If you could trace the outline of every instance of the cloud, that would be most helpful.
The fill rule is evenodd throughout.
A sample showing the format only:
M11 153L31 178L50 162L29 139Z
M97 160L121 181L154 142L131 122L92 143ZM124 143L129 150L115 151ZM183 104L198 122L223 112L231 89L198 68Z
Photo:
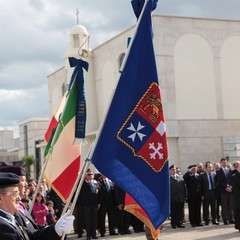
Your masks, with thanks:
M200 17L218 19L239 19L239 12L240 2L237 0L227 0L229 1L223 0L162 0L158 2L158 8L156 12L160 14L167 15L179 16L194 17Z
M34 88L30 89L22 90L0 90L0 96L1 94L0 103L0 112L5 113L1 115L0 122L0 127L6 127L12 124L16 125L16 121L22 120L29 117L47 117L48 109L47 88L47 84L42 85L35 89Z
M16 129L16 122L31 116L48 116L48 99L47 76L54 71L64 65L63 57L69 46L69 34L72 28L77 22L76 10L78 7L79 13L79 24L84 25L90 34L90 47L93 48L133 25L136 21L131 5L131 1L115 0L67 0L25 0L23 1L15 0L9 1L0 1L0 27L1 31L0 54L1 58L0 65L0 110L2 114L0 121L0 128L5 127ZM157 8L153 14L160 14L178 16L236 19L239 19L240 0L159 0Z

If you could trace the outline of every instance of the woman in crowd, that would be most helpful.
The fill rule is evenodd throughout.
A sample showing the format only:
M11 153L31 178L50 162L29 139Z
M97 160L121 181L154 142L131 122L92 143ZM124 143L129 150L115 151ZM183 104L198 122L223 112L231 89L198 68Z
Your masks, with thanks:
M47 206L45 204L45 200L42 194L43 193L38 192L36 198L35 202L33 206L32 213L35 222L39 227L43 227L46 226L47 222L47 220L46 216L47 216L49 212Z

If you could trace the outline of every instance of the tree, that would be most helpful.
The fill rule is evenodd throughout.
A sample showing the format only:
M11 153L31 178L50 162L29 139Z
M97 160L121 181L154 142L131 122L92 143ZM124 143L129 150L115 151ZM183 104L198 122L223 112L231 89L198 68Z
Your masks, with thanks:
M25 167L26 171L26 178L29 179L30 177L31 170L31 166L34 162L34 158L33 155L27 155L22 157L22 161L24 161L26 165Z

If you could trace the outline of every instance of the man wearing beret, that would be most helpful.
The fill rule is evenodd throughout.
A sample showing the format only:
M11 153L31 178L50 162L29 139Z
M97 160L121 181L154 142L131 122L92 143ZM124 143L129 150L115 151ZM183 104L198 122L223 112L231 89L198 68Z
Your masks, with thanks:
M0 166L0 172L10 172L16 174L19 178L18 188L19 190L19 194L21 198L23 197L26 190L27 184L26 178L25 163L22 161L18 161L18 164L8 165L4 163L3 162ZM33 231L38 229L37 225L35 223L30 214L26 214L23 205L21 201L19 201L18 206L18 210L15 214L15 217L20 224L26 228L27 228Z
M20 198L18 186L19 182L19 178L16 174L7 172L0 172L0 234L0 239L3 240L46 240L50 240L60 239L64 233L69 233L73 228L73 223L74 217L68 212L59 219L56 224L48 226L41 230L35 230L33 231L21 225L16 219L14 215L18 210L18 206L21 199Z
M188 171L185 173L183 177L187 188L187 195L189 214L189 220L193 228L194 227L198 227L203 226L201 223L201 191L200 186L201 188L200 182L199 175L197 172L197 166L198 165L194 164L188 167Z

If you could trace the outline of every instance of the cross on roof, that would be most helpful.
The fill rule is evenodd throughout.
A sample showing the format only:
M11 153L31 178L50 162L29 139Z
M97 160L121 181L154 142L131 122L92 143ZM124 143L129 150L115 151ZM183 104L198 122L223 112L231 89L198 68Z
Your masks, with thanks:
M79 24L79 11L77 7L76 12L77 20L77 24Z

